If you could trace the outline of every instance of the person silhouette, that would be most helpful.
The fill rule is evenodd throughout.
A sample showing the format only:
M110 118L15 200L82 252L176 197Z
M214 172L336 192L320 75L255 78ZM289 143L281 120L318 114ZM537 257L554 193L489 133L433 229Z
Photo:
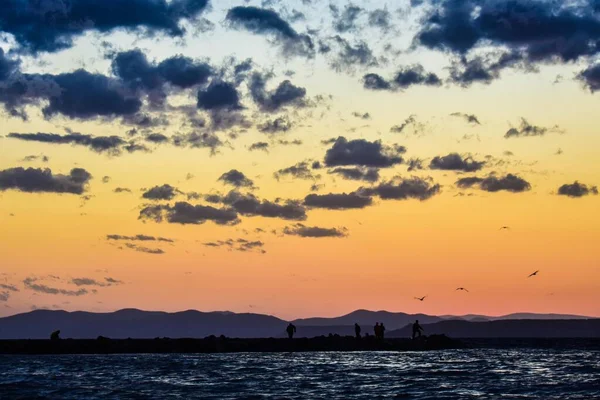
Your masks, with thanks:
M355 323L354 327L355 331L355 335L357 339L360 339L361 337L361 327L357 324L359 323Z
M421 337L421 332L424 330L420 325L418 320L416 320L412 328L412 338L414 339L416 336Z
M385 327L383 323L380 323L380 339L384 339L384 337Z
M51 340L55 341L60 339L60 330L59 330L52 332L52 333L50 337Z
M294 334L296 333L296 327L291 323L290 322L286 329L286 331L288 335L289 339L292 339Z
M380 327L378 322L377 321L374 327L374 335L376 339L379 339L380 335Z

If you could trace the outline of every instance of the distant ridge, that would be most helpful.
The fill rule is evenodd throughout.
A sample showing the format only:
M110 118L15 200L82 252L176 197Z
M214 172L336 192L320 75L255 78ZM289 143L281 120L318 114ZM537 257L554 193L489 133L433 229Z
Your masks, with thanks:
M144 311L136 309L125 309L108 313L76 312L41 310L0 318L0 339L47 339L52 331L60 330L63 338L81 339L102 336L112 338L154 338L159 337L182 338L203 338L211 335L244 338L282 337L288 322L274 316L250 313L235 313L227 311L203 312L193 310L171 313L159 311ZM600 337L600 319L587 319L581 316L521 313L498 317L478 316L434 316L423 314L410 314L395 312L358 310L342 316L331 318L306 318L293 321L297 328L297 337L310 337L333 334L342 336L354 335L354 322L361 325L363 334L373 334L373 325L377 322L384 322L387 337L405 337L410 334L410 324L417 318L425 328L427 334L437 333L457 337Z

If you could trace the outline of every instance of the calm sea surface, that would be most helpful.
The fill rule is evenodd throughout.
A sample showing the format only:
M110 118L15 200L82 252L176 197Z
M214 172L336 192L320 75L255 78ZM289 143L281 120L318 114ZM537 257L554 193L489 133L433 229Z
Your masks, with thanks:
M600 352L568 350L509 350L477 349L411 353L329 353L173 355L41 356L0 356L0 399L298 399L575 399L600 399Z

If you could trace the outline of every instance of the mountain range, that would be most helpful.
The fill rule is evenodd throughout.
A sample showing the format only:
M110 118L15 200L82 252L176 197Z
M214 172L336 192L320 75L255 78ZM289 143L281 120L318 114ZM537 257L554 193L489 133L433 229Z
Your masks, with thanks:
M212 335L243 338L282 337L288 322L273 316L248 313L186 311L173 313L132 309L125 309L109 313L73 312L50 310L39 310L0 318L0 339L47 339L52 331L60 330L62 338L95 338L99 336L114 338L152 338L159 337L182 338L200 338ZM428 334L444 334L455 337L600 337L600 319L576 315L541 314L521 313L497 317L481 315L449 316L434 316L423 314L410 314L395 312L358 310L346 315L330 318L306 318L292 321L297 328L297 337L311 337L331 334L354 335L354 323L361 325L363 334L372 333L372 327L377 322L382 322L386 327L388 337L408 337L411 333L411 325L417 318Z

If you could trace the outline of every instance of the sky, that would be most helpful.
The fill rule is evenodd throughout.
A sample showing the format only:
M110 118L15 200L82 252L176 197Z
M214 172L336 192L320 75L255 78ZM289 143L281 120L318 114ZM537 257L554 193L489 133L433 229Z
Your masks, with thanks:
M600 316L600 268L597 243L600 232L600 179L598 119L600 80L600 1L513 0L299 1L120 0L100 3L90 0L4 1L0 24L0 317L42 308L104 312L125 308L176 311L191 309L262 313L288 319L312 316L336 316L360 309L463 315L471 313L497 315L515 312L566 313Z

